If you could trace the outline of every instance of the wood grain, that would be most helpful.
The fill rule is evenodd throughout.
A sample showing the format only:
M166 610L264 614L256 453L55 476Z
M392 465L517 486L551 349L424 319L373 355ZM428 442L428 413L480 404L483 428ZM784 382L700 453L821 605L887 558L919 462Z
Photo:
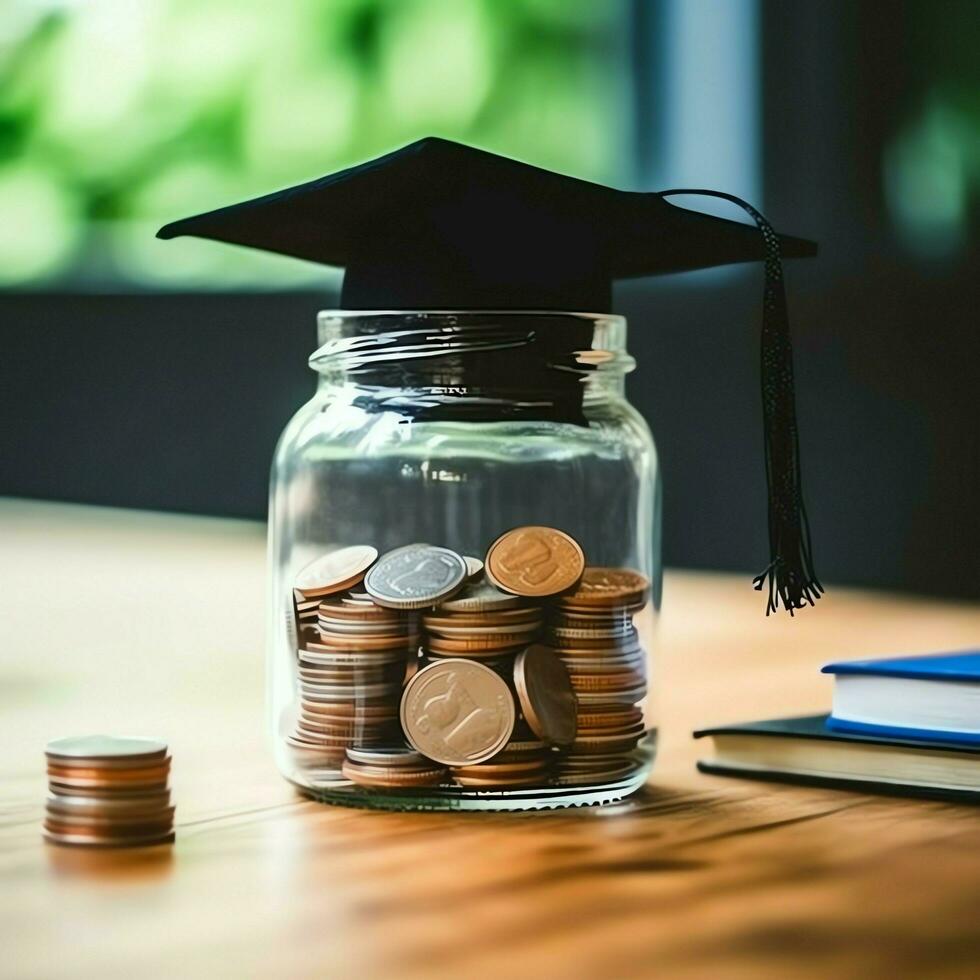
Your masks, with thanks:
M2 646L0 666L0 975L15 977L474 977L510 975L548 977L976 977L980 971L980 818L968 807L712 778L696 774L693 726L823 709L829 700L829 681L816 668L831 658L967 646L980 636L980 607L833 588L818 610L767 621L746 577L673 573L667 579L654 676L660 696L663 748L653 779L641 797L616 809L516 815L387 814L325 807L299 799L274 771L263 731L264 529L256 524L0 500ZM164 735L173 749L179 839L171 850L91 853L47 846L40 839L44 741L53 736L102 730Z

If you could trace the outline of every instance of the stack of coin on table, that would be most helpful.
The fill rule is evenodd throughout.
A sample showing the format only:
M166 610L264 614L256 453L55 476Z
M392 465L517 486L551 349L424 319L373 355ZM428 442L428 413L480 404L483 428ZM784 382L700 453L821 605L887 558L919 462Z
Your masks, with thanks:
M593 581L580 546L566 533L548 527L523 527L507 532L490 546L485 563L427 543L408 545L380 556L369 546L346 547L329 553L300 572L294 593L297 605L318 599L315 640L300 636L298 669L300 694L299 718L289 743L349 781L368 788L397 790L454 784L471 789L497 790L549 785L557 759L561 782L582 771L585 784L612 770L608 758L626 745L624 698L630 697L628 718L640 717L632 706L644 674L638 666L639 683L624 687L627 670L642 653L626 649L623 616L645 597L645 586L636 594L580 610L579 593ZM575 647L561 642L558 655L540 642L546 622L549 640L564 639L565 615L584 630L620 629L605 647L585 646L594 652L579 663ZM593 712L593 688L612 699L613 709L603 699ZM580 719L585 722L583 739L576 734ZM605 742L607 724L616 740ZM635 746L634 721L627 728Z
M298 668L300 700L296 727L286 741L303 755L308 765L324 775L340 778L348 745L369 748L388 746L399 739L398 709L408 665L417 658L417 630L406 613L377 605L368 594L359 590L365 574L379 556L374 547L356 546L334 550L303 569L297 578L294 591L304 603L316 601L315 637L300 633Z
M578 701L577 734L559 766L559 782L570 784L605 782L628 776L635 767L631 754L645 731L642 709L638 705L646 695L646 658L632 617L646 605L649 581L633 570L588 566L575 592L563 595L550 610L546 638L568 670Z
M96 846L140 846L172 842L174 809L170 802L169 779L170 757L165 743L149 738L101 736L54 739L46 748L49 788L43 834L50 843Z

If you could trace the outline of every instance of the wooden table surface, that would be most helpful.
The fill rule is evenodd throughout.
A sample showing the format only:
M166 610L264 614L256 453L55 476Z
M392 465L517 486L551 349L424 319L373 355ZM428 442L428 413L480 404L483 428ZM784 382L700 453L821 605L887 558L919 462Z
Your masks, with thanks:
M264 731L264 529L259 524L0 500L0 702L0 975L15 977L633 977L977 977L980 973L980 812L968 807L707 777L696 773L692 727L826 708L830 681L816 670L827 659L967 646L980 638L980 607L834 588L815 611L767 620L746 576L669 573L653 677L661 697L662 749L650 786L633 802L608 810L521 814L392 814L325 807L299 798L274 770ZM178 825L176 846L126 852L89 852L45 845L39 836L45 787L43 749L48 738L94 731L160 733L171 744Z

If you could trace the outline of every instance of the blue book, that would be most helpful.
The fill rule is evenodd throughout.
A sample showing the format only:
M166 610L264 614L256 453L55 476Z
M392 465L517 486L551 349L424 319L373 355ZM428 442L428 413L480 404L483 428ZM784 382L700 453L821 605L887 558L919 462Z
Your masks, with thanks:
M833 708L826 725L831 731L922 741L980 745L980 650L962 652L834 663L822 668L823 672L835 675Z

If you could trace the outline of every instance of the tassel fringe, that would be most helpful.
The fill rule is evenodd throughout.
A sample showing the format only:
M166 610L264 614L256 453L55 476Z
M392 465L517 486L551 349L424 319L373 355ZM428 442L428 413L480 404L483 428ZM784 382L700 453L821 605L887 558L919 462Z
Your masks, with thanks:
M813 605L825 591L814 572L809 526L802 494L798 428L796 417L792 349L778 236L763 215L741 198L722 192L699 189L680 189L661 192L661 196L688 195L708 196L728 201L743 209L753 220L761 233L765 247L765 283L761 343L761 381L768 502L770 561L766 569L752 581L757 591L768 589L767 615L777 611L780 604L792 615L798 609Z

